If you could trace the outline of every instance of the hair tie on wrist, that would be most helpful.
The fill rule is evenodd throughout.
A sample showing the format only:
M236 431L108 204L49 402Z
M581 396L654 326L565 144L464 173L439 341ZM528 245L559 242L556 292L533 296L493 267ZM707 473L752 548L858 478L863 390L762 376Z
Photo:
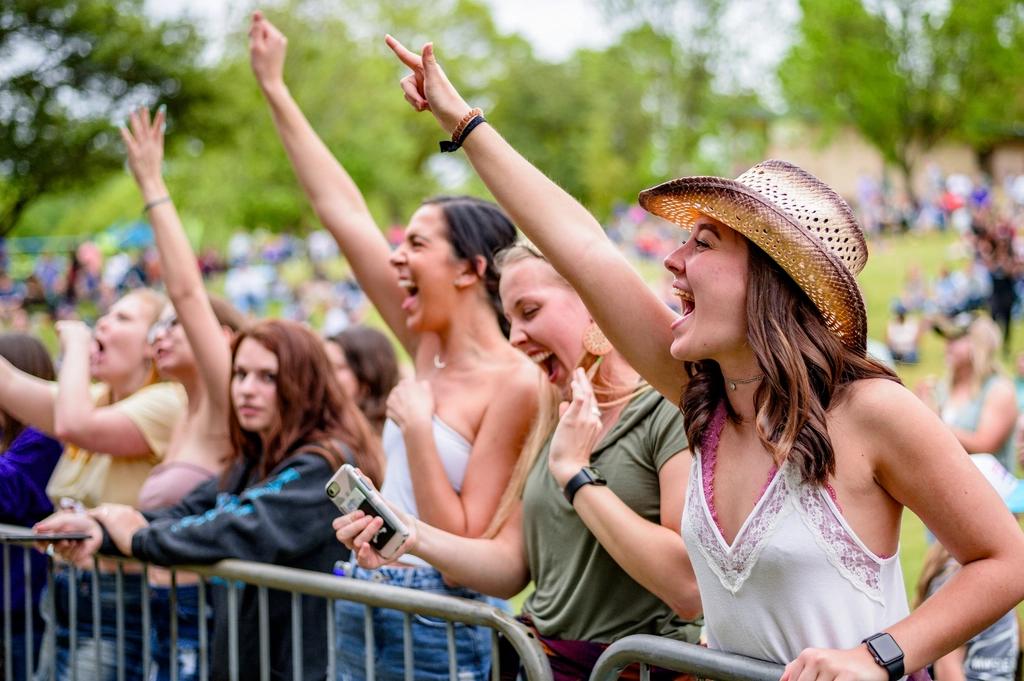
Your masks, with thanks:
M168 195L161 198L152 201L145 204L142 213L145 217L151 209L156 206L163 203L172 201L171 197Z
M481 109L476 108L468 112L453 132L451 141L444 140L439 143L441 152L448 153L457 151L471 132L480 124L486 122Z

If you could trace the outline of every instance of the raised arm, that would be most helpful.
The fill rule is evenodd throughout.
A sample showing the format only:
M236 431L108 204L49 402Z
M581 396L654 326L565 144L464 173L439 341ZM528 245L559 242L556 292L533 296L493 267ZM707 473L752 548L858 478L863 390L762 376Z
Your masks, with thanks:
M257 11L253 16L250 34L250 60L258 83L269 105L274 124L295 172L321 223L333 235L359 282L386 322L410 355L414 356L419 337L407 329L401 305L406 295L399 286L396 272L389 264L391 253L389 245L373 219L358 187L317 135L290 94L282 75L288 40Z
M462 147L476 172L519 229L537 245L560 274L573 286L602 330L633 367L657 390L677 405L686 377L682 363L672 358L668 351L672 341L670 326L677 316L663 303L613 245L592 215L579 203L516 152L494 129L485 123L475 128ZM471 108L458 94L436 62L431 43L425 46L422 55L415 55L389 36L386 42L414 73L401 82L407 100L418 111L430 110L446 132L450 134Z
M118 456L139 456L151 453L151 447L137 425L124 413L117 409L109 407L96 407L91 396L89 346L91 342L91 331L84 323L75 321L63 321L58 323L57 328L64 352L63 360L58 377L58 387L53 420L55 434L57 438L87 450Z
M130 115L131 132L122 127L121 134L126 146L129 164L147 206L152 206L148 211L160 259L161 271L167 291L190 345L207 392L211 422L225 422L228 414L231 365L230 348L208 298L197 262L162 177L161 166L163 158L165 113L162 106L151 125L148 110L144 108Z
M54 414L56 395L53 382L47 381L22 371L11 364L7 359L0 357L0 408L21 422L53 437L55 433Z

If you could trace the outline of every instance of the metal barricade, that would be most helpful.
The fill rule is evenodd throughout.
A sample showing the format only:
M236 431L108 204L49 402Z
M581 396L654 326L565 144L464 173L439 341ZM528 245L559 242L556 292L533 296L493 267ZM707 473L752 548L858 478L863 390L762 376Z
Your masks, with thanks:
M633 635L621 639L609 646L599 658L590 677L590 681L614 681L628 665L640 662L640 681L649 681L649 666L655 666L692 675L698 678L716 681L778 681L784 671L784 666L747 657L709 649L701 646L650 635Z
M210 643L206 607L206 579L226 580L228 601L229 679L239 681L238 636L238 585L255 586L258 590L260 681L270 680L269 611L269 589L291 593L292 651L302 650L301 600L304 595L326 599L327 637L332 644L328 650L327 681L336 679L335 622L335 601L344 600L365 604L366 658L366 680L374 681L372 609L385 608L404 613L404 643L405 679L413 681L415 651L412 640L411 616L419 615L446 620L450 680L458 681L454 623L486 627L491 629L492 681L498 681L500 673L499 633L516 649L528 681L551 681L551 669L544 651L525 626L501 609L475 601L280 566L236 560L225 560L210 566L181 566L171 569L170 639L171 681L177 681L178 641L176 595L176 575L191 573L199 575L199 613L198 670L201 681L208 681ZM150 635L152 623L147 565L133 559L118 559L115 573L117 681L126 679L125 654L124 566L129 563L141 566L140 595L141 616L142 670L150 669L152 658ZM10 571L12 542L0 540L3 553L4 635L4 681L14 681L11 668L11 638L12 624ZM76 663L80 571L68 565L69 668L72 681L88 681L75 673ZM95 678L100 678L100 581L99 560L95 558L91 575L92 629L95 648ZM43 607L54 613L54 561L49 558L47 602ZM32 603L32 583L27 550L24 557L26 603ZM303 679L303 655L292 654L292 678ZM26 608L26 654L31 659L31 608ZM42 649L52 656L56 646L56 632L52 626L47 640ZM0 535L25 534L27 529L0 524ZM41 663L47 663L51 680L56 676L52 658Z

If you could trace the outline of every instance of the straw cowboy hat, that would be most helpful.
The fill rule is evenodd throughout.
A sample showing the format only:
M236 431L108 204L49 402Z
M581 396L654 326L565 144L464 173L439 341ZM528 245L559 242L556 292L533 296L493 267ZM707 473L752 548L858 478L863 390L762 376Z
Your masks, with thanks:
M797 284L808 296L820 312L828 328L848 347L861 355L865 355L867 324L864 300L855 278L867 261L866 242L849 206L835 191L799 167L779 160L767 160L752 167L735 180L715 177L688 177L667 182L639 193L640 206L690 231L700 214L709 216L738 231L766 252Z

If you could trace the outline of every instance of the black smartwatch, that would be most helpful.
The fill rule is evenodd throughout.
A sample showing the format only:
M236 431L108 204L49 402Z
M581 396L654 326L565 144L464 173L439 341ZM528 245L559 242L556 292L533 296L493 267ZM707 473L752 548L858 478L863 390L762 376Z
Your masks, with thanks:
M904 676L904 654L902 650L889 633L879 633L864 639L868 649L878 664L887 670L889 677L889 681L897 681Z
M595 467L584 466L580 471L568 481L564 489L564 495L570 505L572 505L576 492L585 485L590 484L601 486L607 485L607 480Z

